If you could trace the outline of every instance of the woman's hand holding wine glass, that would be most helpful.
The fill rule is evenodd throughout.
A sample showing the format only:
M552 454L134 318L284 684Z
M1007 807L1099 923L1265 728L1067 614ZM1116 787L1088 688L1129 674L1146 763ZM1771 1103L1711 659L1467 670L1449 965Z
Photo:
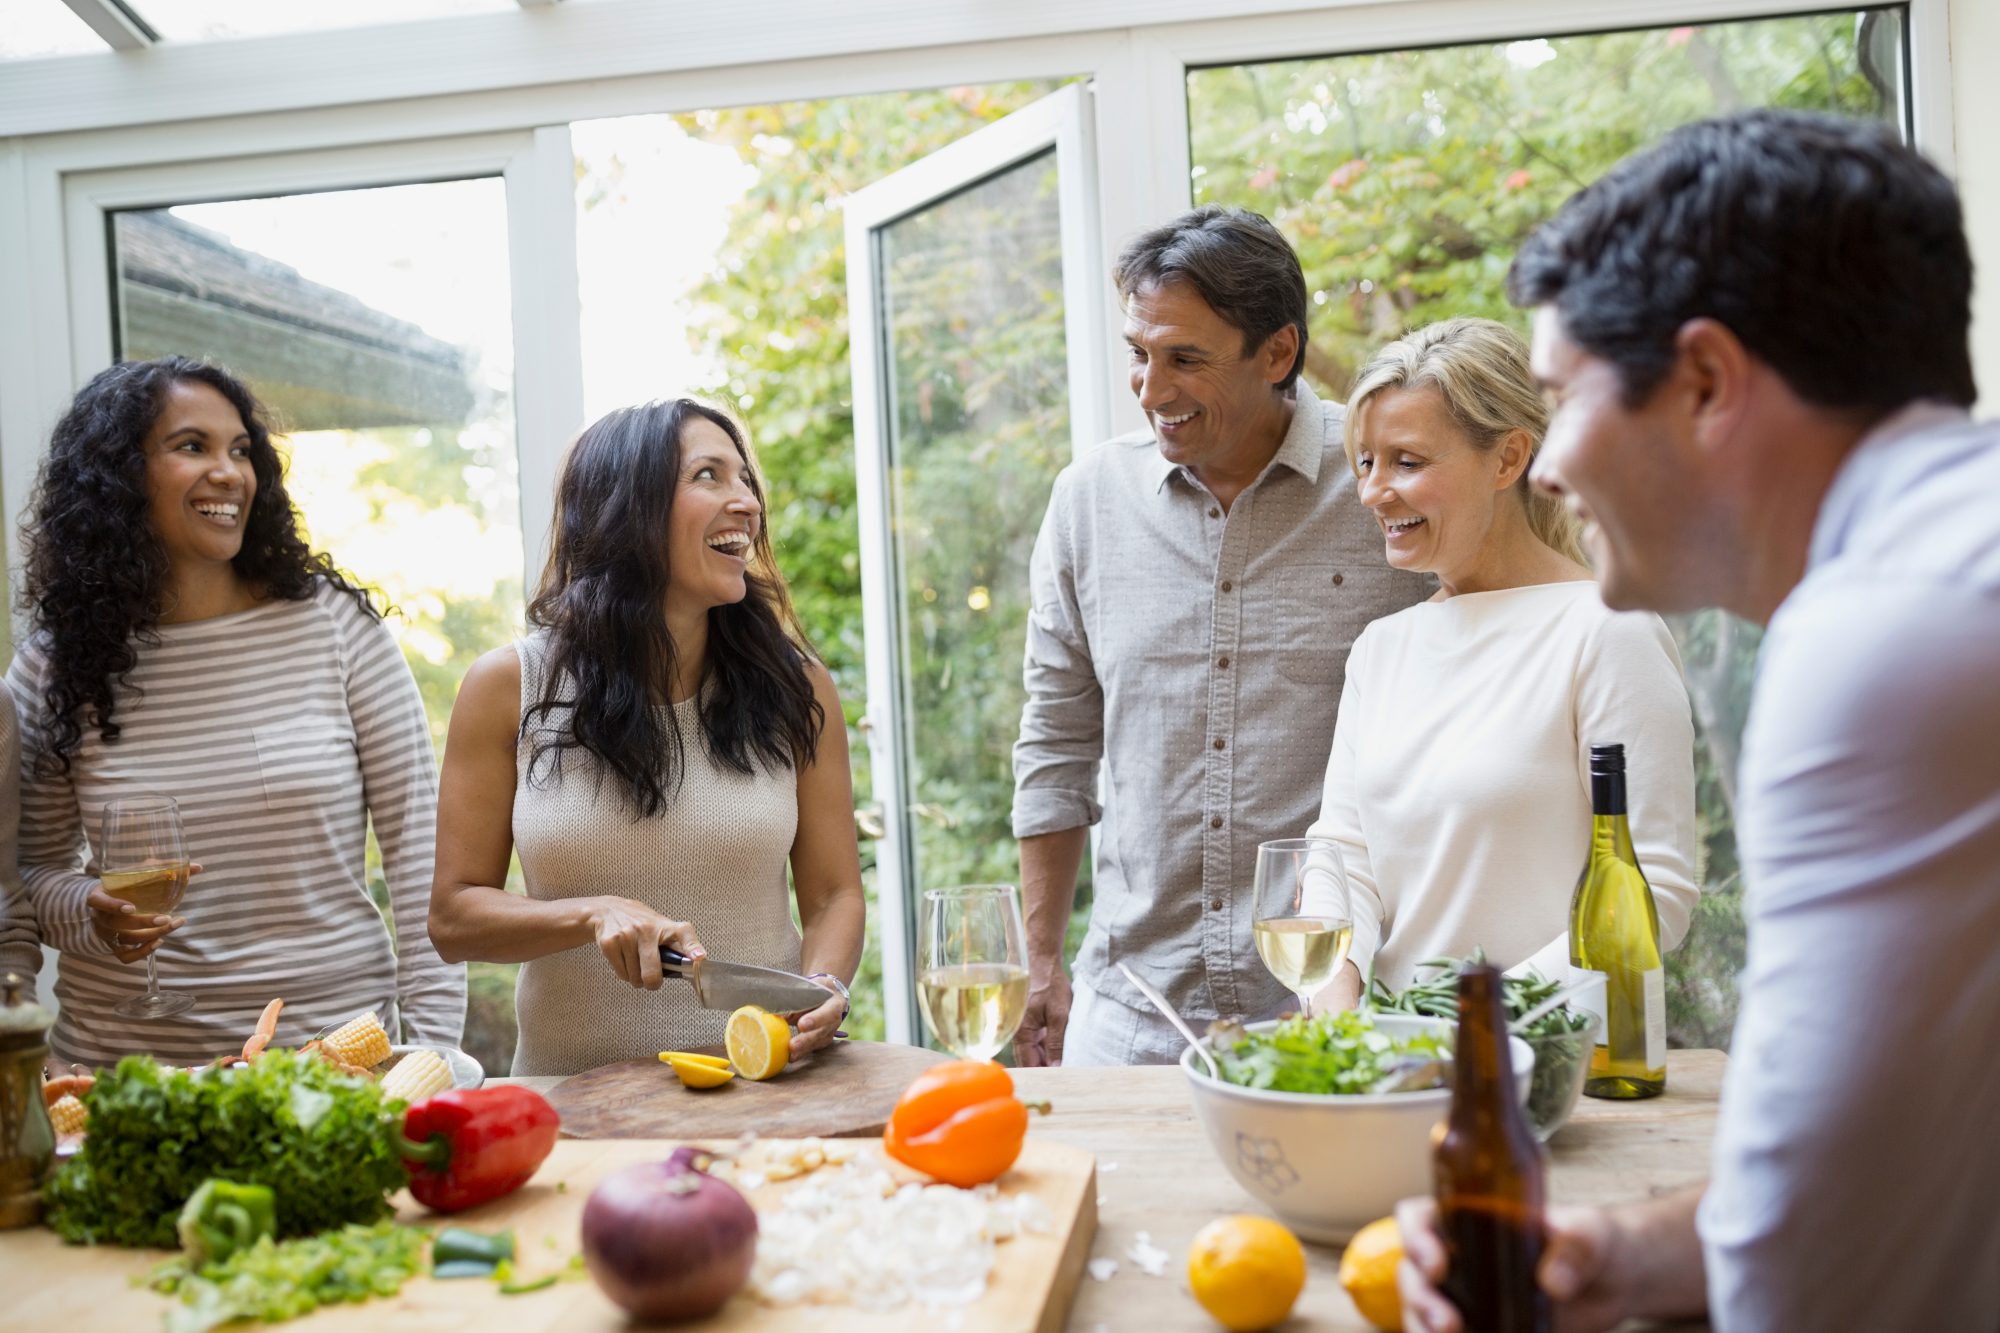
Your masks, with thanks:
M193 997L159 990L155 953L160 940L185 922L171 914L179 903L194 869L188 859L178 805L170 798L158 795L116 798L105 805L99 846L100 886L88 897L94 928L124 962L147 959L148 991L116 1006L114 1012L124 1017L157 1018L184 1012L194 1007Z
M129 964L147 957L157 949L161 940L185 924L185 918L169 914L147 914L130 900L110 895L101 885L91 890L86 902L94 932L106 942L120 961ZM187 874L190 880L201 872L202 865L190 862Z

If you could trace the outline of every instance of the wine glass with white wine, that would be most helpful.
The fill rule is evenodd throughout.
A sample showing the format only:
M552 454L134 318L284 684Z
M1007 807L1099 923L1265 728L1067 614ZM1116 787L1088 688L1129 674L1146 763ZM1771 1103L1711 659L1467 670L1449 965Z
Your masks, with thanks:
M103 890L111 896L132 903L140 915L170 915L181 901L191 873L181 818L176 801L166 796L148 795L114 798L104 807L98 856ZM181 1013L195 1007L193 996L160 990L158 982L156 953L146 955L148 990L115 1006L113 1012L128 1018L153 1019Z
M938 1043L963 1059L989 1060L1008 1044L1023 1018L1029 983L1024 928L1018 893L1012 884L965 886L924 892L920 916L918 993L926 1021Z
M1337 844L1326 838L1296 838L1261 843L1255 867L1253 937L1259 954L1270 973L1298 997L1300 1013L1309 1013L1311 997L1334 978L1347 958L1352 938L1352 917L1348 902L1348 886Z

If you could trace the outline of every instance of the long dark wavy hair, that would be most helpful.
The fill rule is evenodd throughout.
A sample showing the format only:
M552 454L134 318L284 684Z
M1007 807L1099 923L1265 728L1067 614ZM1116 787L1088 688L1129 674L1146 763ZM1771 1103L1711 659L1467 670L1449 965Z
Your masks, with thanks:
M247 431L256 486L241 549L230 564L262 598L297 601L311 597L315 579L326 579L379 619L368 594L340 573L326 554L312 551L303 539L263 408L242 382L218 366L180 357L113 365L86 384L55 428L23 525L25 568L20 606L46 641L49 662L44 700L53 723L42 758L66 773L88 725L110 744L122 733L116 717L118 689L138 662L140 646L155 643L170 571L165 549L149 518L151 495L143 446L174 383L200 383L216 390L236 408Z
M766 497L744 434L726 412L682 397L618 410L589 426L570 448L558 483L550 555L526 619L549 636L542 695L523 712L522 735L531 738L529 779L558 776L564 751L580 748L596 756L619 786L638 819L659 815L687 771L686 743L673 708L662 708L679 659L664 616L670 578L668 532L681 469L683 432L696 417L713 423L731 438L761 507ZM740 773L811 763L826 719L808 673L809 642L799 624L769 544L767 524L758 523L743 600L708 611L708 645L699 713L708 755Z

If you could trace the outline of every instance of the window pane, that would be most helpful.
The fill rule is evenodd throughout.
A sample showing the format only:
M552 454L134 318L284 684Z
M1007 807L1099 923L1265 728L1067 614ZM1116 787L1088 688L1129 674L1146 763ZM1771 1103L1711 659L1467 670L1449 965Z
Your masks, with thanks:
M131 360L177 354L218 361L246 380L275 416L288 458L288 488L302 512L311 543L364 583L381 588L399 613L388 619L419 682L439 747L460 674L480 652L510 641L519 626L523 569L512 400L512 359L505 202L499 178L128 211L114 215L120 357Z
M337 0L184 0L140 0L133 8L165 39L178 41L268 35L301 31L359 27L477 12L503 12L517 8L516 0Z
M900 661L906 732L904 771L911 890L1015 879L1018 863L1010 823L1013 789L1011 754L1024 702L1021 668L1029 603L1028 562L1054 478L1071 454L1056 156L1052 149L879 232L879 290L887 353L892 591L900 606Z
M1630 152L1678 125L1710 115L1761 105L1831 111L1907 124L1902 10L1882 9L1191 70L1188 87L1195 199L1245 205L1271 217L1299 249L1313 307L1307 371L1319 392L1345 396L1356 368L1381 344L1439 318L1476 314L1527 327L1502 292L1507 267L1520 241L1569 195ZM1756 627L1712 612L1672 618L1695 706L1704 899L1689 938L1669 960L1669 1032L1678 1045L1726 1046L1733 1021L1743 942L1734 823L1736 763L1758 637Z
M105 52L111 48L60 0L7 0L6 22L0 24L0 58L27 58L54 55Z

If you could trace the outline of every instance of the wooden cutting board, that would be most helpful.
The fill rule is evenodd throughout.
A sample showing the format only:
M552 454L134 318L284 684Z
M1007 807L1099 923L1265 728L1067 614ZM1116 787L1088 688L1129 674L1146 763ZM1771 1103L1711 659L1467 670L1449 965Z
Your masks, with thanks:
M997 1246L986 1294L954 1316L917 1308L872 1312L843 1305L766 1307L741 1294L710 1319L688 1327L746 1333L812 1328L817 1333L934 1333L946 1326L968 1333L1053 1333L1064 1326L1096 1233L1095 1158L1068 1145L1035 1140L1032 1131L1020 1161L999 1183L1003 1194L1033 1193L1056 1222L1047 1234L1024 1234ZM52 1232L40 1227L0 1233L0 1288L6 1292L4 1326L14 1329L112 1328L142 1332L160 1329L169 1299L130 1282L165 1257L161 1252L64 1245ZM627 1333L634 1327L586 1276L536 1292L504 1297L491 1280L416 1277L396 1297L321 1309L289 1325L304 1333L440 1333L458 1329L518 1333ZM562 1270L579 1250L580 1215L594 1185L621 1166L665 1158L676 1144L662 1141L564 1140L526 1188L478 1209L440 1219L400 1195L398 1221L431 1226L446 1222L488 1232L511 1228L517 1236L518 1274L525 1279ZM760 1212L770 1209L797 1180L748 1191ZM874 1144L834 1144L835 1152L874 1152ZM786 1145L759 1144L760 1151L781 1152Z
M774 1138L855 1137L880 1133L904 1087L924 1070L950 1058L934 1051L908 1045L853 1041L822 1048L768 1081L754 1082L739 1077L715 1089L690 1090L655 1056L600 1067L568 1078L546 1094L561 1116L563 1133L579 1138L734 1138L747 1132ZM723 1054L721 1047L708 1047L699 1053Z

